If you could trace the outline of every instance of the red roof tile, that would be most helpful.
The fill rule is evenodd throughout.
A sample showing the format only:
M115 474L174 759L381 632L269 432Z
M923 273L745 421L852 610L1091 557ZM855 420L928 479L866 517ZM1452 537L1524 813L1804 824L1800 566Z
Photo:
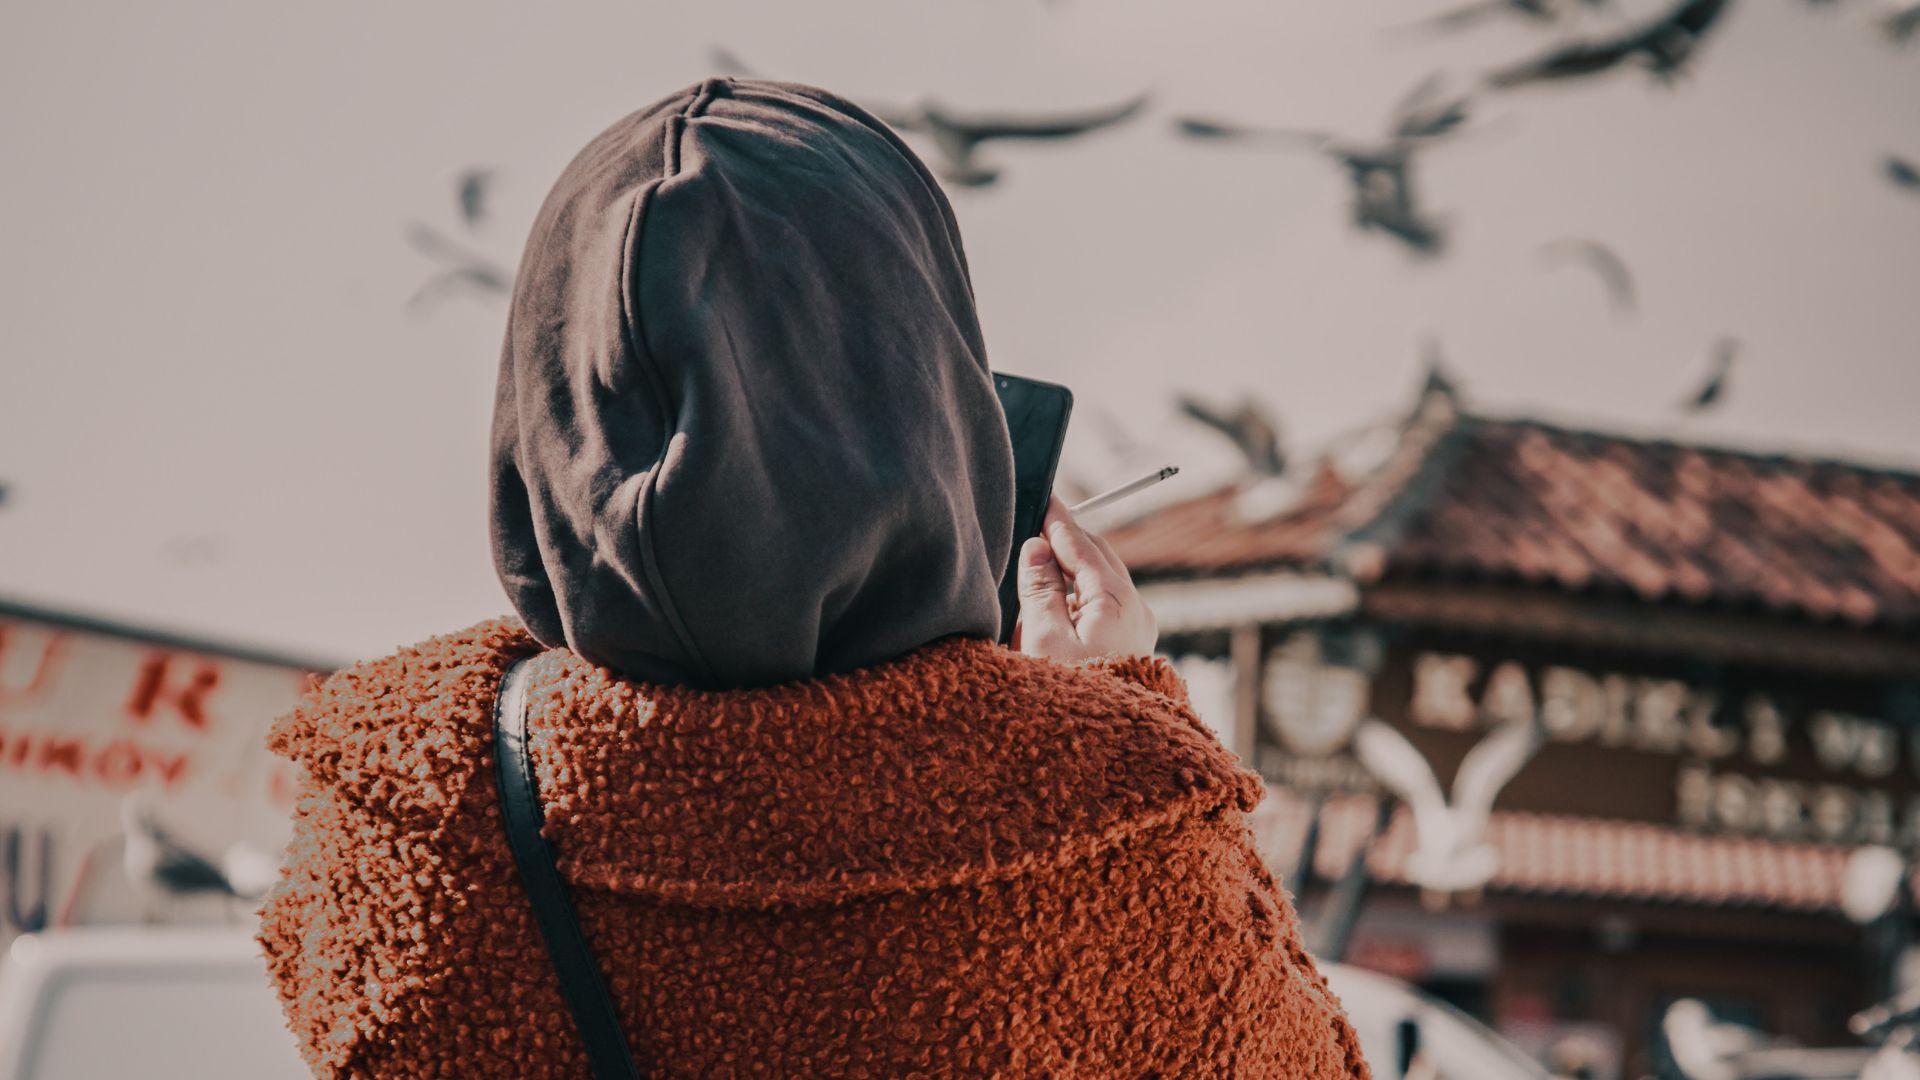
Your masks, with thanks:
M1240 512L1233 489L1215 491L1115 529L1108 535L1142 579L1201 576L1273 567L1327 567L1364 581L1397 576L1484 579L1570 591L1623 593L1650 601L1766 610L1861 625L1920 623L1920 476L1810 458L1761 455L1567 429L1531 421L1466 416L1427 408L1404 429L1400 448L1374 474L1352 486L1320 484L1290 509L1261 521Z
M1495 811L1488 822L1488 839L1501 854L1501 867L1489 887L1491 891L1652 902L1753 906L1814 912L1837 912L1848 847L1697 834L1653 824ZM1367 796L1343 796L1330 801L1322 812L1314 872L1329 880L1341 874L1373 822L1374 804ZM1291 871L1305 832L1309 803L1300 795L1272 787L1252 821L1264 854L1280 871ZM1405 885L1403 865L1415 839L1411 814L1400 806L1369 856L1369 870L1378 880Z

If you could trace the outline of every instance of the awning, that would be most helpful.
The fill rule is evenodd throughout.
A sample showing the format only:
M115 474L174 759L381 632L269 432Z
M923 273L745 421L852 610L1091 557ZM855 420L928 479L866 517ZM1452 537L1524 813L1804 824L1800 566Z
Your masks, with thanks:
M1700 834L1665 825L1517 812L1494 812L1489 823L1488 838L1501 855L1501 867L1488 888L1495 892L1663 903L1758 907L1806 912L1839 913L1843 870L1852 847ZM1315 858L1315 873L1328 880L1342 872L1371 827L1376 809L1370 796L1346 795L1331 797L1321 811L1321 832ZM1282 871L1294 867L1306 830L1310 804L1302 794L1269 786L1268 797L1252 816L1256 837L1271 864ZM1404 806L1395 809L1387 830L1369 856L1369 869L1377 880L1406 884L1402 868L1415 839L1411 814Z

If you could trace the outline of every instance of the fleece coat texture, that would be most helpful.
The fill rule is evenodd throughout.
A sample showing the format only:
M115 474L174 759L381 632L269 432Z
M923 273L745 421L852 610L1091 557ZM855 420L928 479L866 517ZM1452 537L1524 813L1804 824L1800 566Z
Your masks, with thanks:
M536 641L517 620L498 620L337 673L274 724L270 745L304 767L291 856L265 904L260 936L288 1020L315 1074L332 1077L585 1077L588 1067L520 885L502 829L492 769L492 710L500 674L516 658L533 655L528 727L549 837L637 1058L658 1077L979 1076L1367 1078L1351 1026L1303 947L1293 908L1257 854L1244 819L1261 788L1189 710L1180 680L1163 660L1109 660L1071 667L1016 654L980 638L948 636L869 668L764 688L714 692L641 683Z

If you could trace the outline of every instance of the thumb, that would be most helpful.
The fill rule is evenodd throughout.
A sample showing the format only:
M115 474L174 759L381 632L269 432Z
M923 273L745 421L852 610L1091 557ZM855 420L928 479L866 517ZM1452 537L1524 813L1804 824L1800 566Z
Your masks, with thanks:
M1021 549L1018 570L1018 592L1023 630L1023 645L1030 645L1047 639L1063 631L1071 633L1073 624L1067 605L1067 589L1062 571L1047 540L1040 535L1026 541Z

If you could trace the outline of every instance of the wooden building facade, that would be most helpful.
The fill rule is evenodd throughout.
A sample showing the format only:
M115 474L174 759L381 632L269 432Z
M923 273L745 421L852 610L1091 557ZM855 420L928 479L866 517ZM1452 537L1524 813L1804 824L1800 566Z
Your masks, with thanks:
M1164 649L1177 658L1199 705L1271 785L1256 831L1309 918L1356 857L1375 882L1345 955L1438 991L1541 1054L1584 1045L1595 1077L1645 1075L1663 1068L1660 1017L1673 999L1697 996L1723 1015L1814 1045L1847 1043L1846 1016L1878 999L1898 959L1905 908L1865 928L1841 912L1849 856L1861 846L1920 847L1920 477L1841 462L1745 453L1469 415L1445 388L1431 388L1363 470L1323 463L1310 480L1244 482L1160 509L1108 532L1161 617ZM1408 880L1417 823L1354 755L1353 734L1371 717L1405 736L1447 792L1469 751L1506 724L1533 724L1541 745L1495 797L1484 831L1499 860L1483 890L1439 897Z

